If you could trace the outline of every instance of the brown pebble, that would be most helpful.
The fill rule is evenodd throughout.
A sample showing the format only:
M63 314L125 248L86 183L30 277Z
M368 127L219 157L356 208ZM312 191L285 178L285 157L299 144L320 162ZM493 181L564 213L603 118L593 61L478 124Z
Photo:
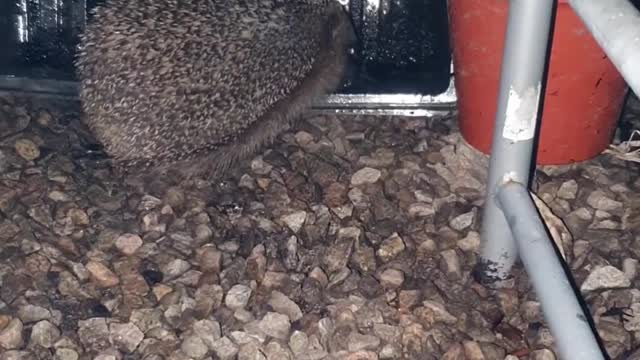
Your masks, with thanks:
M89 261L86 266L86 268L90 273L93 280L101 287L107 288L112 287L118 285L120 281L118 277L107 267L99 262L93 261Z
M207 245L203 247L198 250L197 257L200 267L203 272L220 273L221 268L222 254L216 247Z
M40 151L37 145L32 141L28 139L20 139L15 142L15 149L19 156L28 161L32 161L36 159L40 156Z
M143 240L137 234L126 233L119 236L116 240L115 245L118 250L125 255L129 256L134 254L143 244Z
M10 316L2 314L1 316L0 314L0 331L2 330L10 323L12 319Z

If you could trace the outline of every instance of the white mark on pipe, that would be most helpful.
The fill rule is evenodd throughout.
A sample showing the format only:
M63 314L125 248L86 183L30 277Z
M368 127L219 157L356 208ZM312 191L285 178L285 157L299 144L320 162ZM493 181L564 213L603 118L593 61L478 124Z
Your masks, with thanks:
M504 174L502 180L502 185L506 184L510 182L518 182L518 176L516 172L515 171L511 171Z
M529 140L534 137L541 89L541 85L539 82L536 87L529 87L521 94L517 93L513 87L510 88L507 104L506 115L502 136L507 139L515 142Z

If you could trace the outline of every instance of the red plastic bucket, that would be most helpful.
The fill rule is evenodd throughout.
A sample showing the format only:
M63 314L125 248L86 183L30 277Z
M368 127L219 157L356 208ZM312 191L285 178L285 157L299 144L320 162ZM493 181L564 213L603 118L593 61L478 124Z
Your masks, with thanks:
M589 159L601 153L611 141L622 106L627 84L565 0L559 2L557 10L542 117L537 157L537 163L541 165L566 164ZM463 137L470 145L486 154L490 153L495 118L501 61L509 2L505 0L449 0L448 8L458 104L460 129Z

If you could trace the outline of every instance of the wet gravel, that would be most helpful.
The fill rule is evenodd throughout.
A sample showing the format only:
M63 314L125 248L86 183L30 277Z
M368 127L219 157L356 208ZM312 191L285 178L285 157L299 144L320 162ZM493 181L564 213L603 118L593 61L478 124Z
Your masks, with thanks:
M302 123L261 154L242 164L227 179L213 183L200 179L178 185L162 178L151 184L116 177L78 122L73 105L0 97L0 360L9 359L350 359L469 359L555 359L554 343L536 297L519 263L513 271L513 280L496 289L478 284L471 273L477 260L487 159L461 142L454 119L348 116L319 116ZM611 359L640 359L640 279L637 275L640 250L640 165L603 155L593 160L570 166L540 168L536 173L533 190L547 207L547 223L553 228ZM636 120L638 111L630 105L627 117Z

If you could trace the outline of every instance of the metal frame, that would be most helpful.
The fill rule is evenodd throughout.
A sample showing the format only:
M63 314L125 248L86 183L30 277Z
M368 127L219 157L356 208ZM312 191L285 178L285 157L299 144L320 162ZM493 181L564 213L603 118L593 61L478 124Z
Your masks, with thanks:
M548 59L549 35L555 0L510 0L497 109L481 238L482 246L479 273L482 282L498 284L509 278L512 267L519 256L531 280L556 343L560 357L564 359L605 359L604 353L582 307L560 259L549 237L528 191L538 120L545 66ZM640 95L640 70L636 65L640 59L640 12L627 0L592 1L588 0L569 0L570 5L634 91Z
M371 94L364 93L360 94L347 94L335 93L320 98L313 104L312 111L318 113L355 114L378 115L394 115L418 117L428 117L447 116L455 112L457 107L457 99L453 75L451 75L448 89L442 93L435 95L427 95L407 93ZM27 93L31 96L38 96L74 100L78 100L78 82L69 81L42 79L36 79L24 77L0 76L0 93Z
M25 77L5 76L0 76L0 92L13 94L18 93L25 93L31 96L36 96L74 100L78 100L78 84L72 81L68 81L45 79L37 79Z
M313 111L330 112L344 114L392 115L427 117L445 116L455 112L457 105L457 100L453 75L451 74L449 88L444 92L435 96L415 94L333 94L323 98L314 104Z

